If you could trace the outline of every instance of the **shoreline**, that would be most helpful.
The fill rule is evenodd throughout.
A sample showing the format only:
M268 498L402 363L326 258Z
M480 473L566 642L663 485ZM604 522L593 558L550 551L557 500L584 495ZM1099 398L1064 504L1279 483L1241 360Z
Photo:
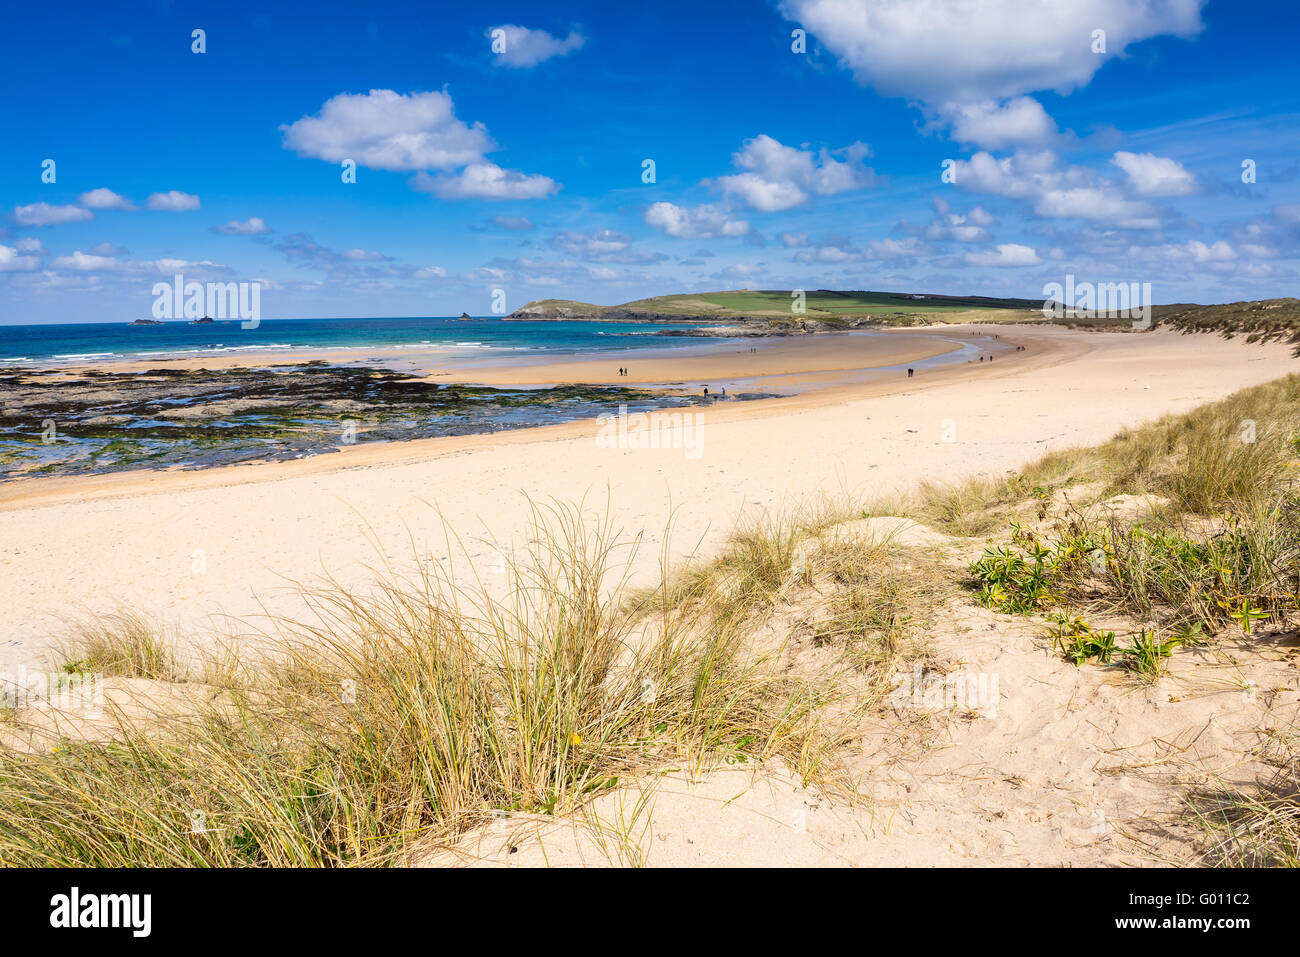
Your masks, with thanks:
M919 378L836 385L796 396L708 406L703 411L701 455L672 448L602 447L596 422L587 420L518 431L351 446L340 453L307 459L208 469L29 479L0 486L6 536L0 547L0 665L40 659L71 616L129 608L199 642L244 634L245 624L265 614L311 615L296 585L328 577L348 587L365 588L383 566L406 570L435 561L462 580L490 580L494 556L523 545L535 509L550 503L580 504L584 515L641 542L625 569L634 584L654 584L664 558L671 563L713 554L737 526L821 501L866 501L913 490L920 481L952 482L976 475L998 478L1051 450L1105 441L1121 429L1179 412L1298 369L1289 347L1158 331L1127 336L1038 327L1012 334L1030 347L991 366L963 363Z
M488 447L571 439L594 434L598 418L580 418L568 422L490 432L359 443L339 447L335 453L285 461L260 461L195 468L126 469L101 473L19 477L0 484L0 511L74 498L132 494L174 488L204 488L249 482L274 481L283 476L314 474L403 463ZM754 355L764 369L790 361L809 370L781 375L787 387L801 389L791 394L704 406L711 422L722 423L809 410L846 401L881 396L957 381L964 375L986 378L1011 373L1011 367L1052 361L1062 344L1040 336L1034 349L1018 354L1009 347L1022 344L1011 338L993 343L1005 353L1004 364L994 369L972 361L923 369L925 360L944 357L960 347L934 348L910 359L924 372L919 378L885 379L874 373L894 366L905 345L881 354L881 361L891 365L855 366L856 360L843 360L837 368L816 368L842 352L819 342L817 349L774 347ZM426 374L425 379L446 383L544 387L563 384L620 385L681 393L686 380L654 383L608 375L609 357L524 366L502 366L481 377L476 370ZM712 349L691 370L731 374L722 383L740 381L748 351ZM667 357L641 363L662 375L675 360ZM972 328L966 334L984 342L984 330ZM883 334L911 338L918 335L911 330ZM951 339L954 335L947 329L939 338ZM223 363L218 368L247 368ZM114 362L110 371L124 371ZM586 373L587 379L571 378Z

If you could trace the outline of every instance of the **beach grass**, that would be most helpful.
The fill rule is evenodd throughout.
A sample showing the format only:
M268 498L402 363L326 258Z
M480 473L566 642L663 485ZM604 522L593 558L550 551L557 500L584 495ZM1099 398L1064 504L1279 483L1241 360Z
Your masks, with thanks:
M722 763L778 761L805 782L853 791L844 761L865 716L880 708L895 673L926 652L917 627L962 583L953 570L873 529L872 515L907 513L951 535L977 538L1010 527L969 569L969 594L997 612L1040 617L1057 652L1076 664L1125 665L1138 680L1155 681L1180 646L1213 642L1223 631L1290 628L1300 610L1300 500L1294 487L1300 378L1291 376L1123 433L1097 446L1055 452L1011 475L923 486L913 495L865 506L844 498L742 524L716 557L671 568L665 557L656 588L629 589L614 555L625 547L606 521L592 524L579 508L536 508L528 553L512 562L507 597L457 585L449 569L425 564L412 576L389 572L361 591L332 580L307 589L311 620L273 619L261 629L256 655L232 660L230 652L184 667L169 636L128 611L92 619L73 630L59 666L180 688L181 703L148 712L115 702L100 734L46 733L10 713L0 754L0 864L47 866L364 866L403 863L503 817L521 813L585 816L613 858L640 864L647 806L621 807L613 824L589 816L591 800L668 767L699 775ZM1295 760L1266 786L1229 788L1193 806L1219 863L1295 862ZM1123 515L1098 509L1116 496L1151 496L1148 507ZM1128 634L1094 623L1118 615L1136 623Z
M467 830L515 813L571 814L630 775L665 766L700 770L732 757L758 762L776 758L809 781L827 773L849 740L822 712L837 692L816 674L796 679L776 668L776 653L752 649L732 620L667 605L649 622L622 614L618 588L607 596L613 539L606 526L593 530L574 512L558 509L540 516L533 551L516 565L510 597L501 601L462 592L443 574L428 570L414 580L385 580L361 594L331 582L312 591L313 623L274 620L265 635L270 653L243 665L238 679L217 690L192 680L189 706L155 714L112 706L104 736L27 736L27 746L0 750L0 864L32 866L360 866L401 862L417 846L448 846ZM138 676L167 676L160 639L135 618L120 615L89 627L75 660Z

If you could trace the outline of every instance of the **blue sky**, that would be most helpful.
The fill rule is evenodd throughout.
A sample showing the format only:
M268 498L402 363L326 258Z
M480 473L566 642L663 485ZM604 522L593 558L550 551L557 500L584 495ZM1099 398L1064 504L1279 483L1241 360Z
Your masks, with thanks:
M660 293L737 288L845 288L1038 297L1049 281L1150 282L1156 302L1242 300L1295 294L1300 251L1300 59L1293 55L1300 17L1291 4L1180 0L985 0L787 0L746 3L313 3L307 11L235 2L10 5L0 35L8 91L0 101L0 323L122 321L149 316L155 281L261 281L264 317L488 314L497 288L510 309L544 296L611 304ZM357 163L356 182L342 181L345 159ZM193 30L203 29L206 52L194 53ZM655 182L643 182L644 160L654 160ZM43 182L44 160L54 160L54 182ZM1253 160L1254 182L1243 182L1243 161Z

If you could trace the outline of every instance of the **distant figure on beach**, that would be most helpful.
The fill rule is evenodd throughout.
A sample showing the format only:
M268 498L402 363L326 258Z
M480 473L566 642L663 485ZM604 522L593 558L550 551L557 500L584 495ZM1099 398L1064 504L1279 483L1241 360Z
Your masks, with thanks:
M983 362L984 360L984 358L981 354L979 362Z
M907 371L907 375L909 378L913 377L914 373L914 369L909 367Z
M704 397L709 395L709 390L707 386L706 385L703 389L703 393Z

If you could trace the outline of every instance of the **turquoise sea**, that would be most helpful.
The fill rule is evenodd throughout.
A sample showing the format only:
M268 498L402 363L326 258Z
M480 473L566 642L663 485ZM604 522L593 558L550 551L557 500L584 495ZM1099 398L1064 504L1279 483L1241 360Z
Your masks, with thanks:
M265 319L249 330L236 320L197 324L175 320L156 325L103 323L0 325L0 370L5 367L178 357L225 352L254 354L259 351L382 348L451 349L458 353L508 356L512 353L586 353L632 349L700 347L698 338L657 334L694 327L690 324L655 324L566 321L508 321L497 317L467 321L449 317L405 317L397 318Z

